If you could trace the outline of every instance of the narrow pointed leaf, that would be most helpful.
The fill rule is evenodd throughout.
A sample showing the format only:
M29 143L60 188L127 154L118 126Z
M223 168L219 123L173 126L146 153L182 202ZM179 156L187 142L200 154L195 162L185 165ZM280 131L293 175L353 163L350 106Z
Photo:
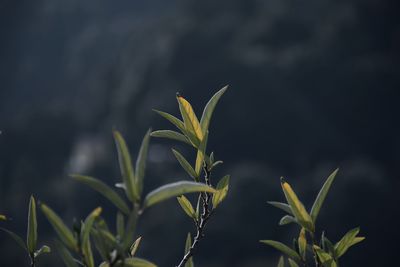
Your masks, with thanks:
M93 253L92 251L90 239L86 239L88 240L84 243L83 242L82 248L85 261L86 264L85 267L95 267L94 259L93 257Z
M101 181L95 178L87 176L77 175L71 175L72 178L82 183L87 185L93 189L101 194L109 200L120 210L125 214L129 214L129 208L125 201L110 187Z
M184 135L174 131L170 130L156 130L158 131L153 131L150 135L151 137L164 138L170 139L186 143L192 146L193 145L188 138Z
M277 267L284 267L285 266L284 257L282 256L280 256Z
M301 228L300 235L299 233L298 241L299 253L300 255L305 262L306 259L306 251L307 245L306 232L305 228Z
M344 235L340 241L336 243L334 247L335 249L335 253L339 259L351 246L360 230L358 227L351 230Z
M215 108L220 98L225 92L227 90L228 86L225 86L212 96L212 97L206 105L203 112L200 122L202 132L204 133L208 131L209 126L212 115Z
M313 248L318 256L318 257L320 261L324 267L337 267L337 265L332 256L324 251L319 247L315 245L314 244Z
M189 251L192 245L192 240L191 235L189 232L186 239L185 248L185 253L186 255ZM185 267L194 267L193 256L192 257L191 256L185 265Z
M56 246L58 253L63 261L66 267L78 267L78 263L75 260L71 254L60 242L56 241Z
M268 201L270 202L266 202L269 204L286 212L291 215L293 215L293 213L291 209L290 205L287 205L289 204L273 201Z
M199 181L199 179L195 171L188 161L185 159L183 155L182 155L177 151L173 149L172 148L173 153L184 170L197 182Z
M34 256L35 258L39 256L44 253L50 253L51 251L50 247L49 247L45 245L43 246L38 250L34 252Z
M204 160L206 152L206 148L208 139L208 131L205 135L198 148L197 153L195 165L195 170L197 177L200 177L204 164Z
M188 199L183 195L178 197L177 198L177 199L184 212L190 217L194 219L196 219L196 214L194 209L192 205Z
M215 189L205 184L201 183L185 181L181 181L162 186L151 192L147 195L144 201L144 208L147 208L155 204L170 198L182 195L186 193L199 192L205 192L216 193Z
M17 244L27 252L29 253L29 252L24 242L21 237L20 237L16 234L11 231L8 230L4 228L0 227L0 230L4 231L6 233L12 238L16 241Z
M124 260L124 267L158 267L155 264L147 260L135 257L131 257L133 258L128 258Z
M126 224L124 237L123 240L123 246L124 250L129 248L132 246L134 238L134 234L136 229L137 224L138 212L136 208L132 210L129 216Z
M81 229L81 243L83 247L87 246L87 242L89 242L89 235L93 226L95 219L99 216L102 211L102 207L98 207L89 214L85 220Z
M290 206L293 213L298 222L305 228L311 232L315 231L314 230L314 225L312 220L310 216L297 196L289 184L282 179L281 180L281 185L285 195L287 201Z
M203 132L202 132L200 124L196 115L190 103L184 98L178 94L177 97L178 102L182 117L183 117L185 128L187 131L193 133L200 141L203 140Z
M150 134L151 130L148 130L144 137L141 145L136 163L136 172L135 176L138 190L138 197L140 198L143 188L143 182L145 173L146 163L148 152L150 138Z
M315 223L318 216L320 210L328 193L332 183L338 171L338 169L336 169L327 179L320 191L311 209L311 210L310 214L313 221Z
M124 217L122 213L118 211L116 219L116 223L117 233L120 238L122 238L124 235L125 226Z
M229 189L229 185L230 175L226 175L219 181L216 187L216 194L215 192L212 199L213 207L214 208L216 208L225 198L227 194Z
M352 246L361 242L366 238L364 237L355 237L351 243L351 247Z
M279 222L280 227L281 226L286 225L292 223L297 223L296 219L292 216L288 215L284 215L286 216L283 216Z
M32 254L36 251L37 239L37 221L36 208L36 204L35 200L33 196L31 196L29 204L28 220L27 237L27 247L30 254Z
M289 258L288 260L289 262L290 267L299 267L299 265L293 260Z
M50 208L46 205L41 203L40 207L42 211L56 232L63 243L69 248L73 250L77 250L77 242L74 237L72 232L70 230L63 222L59 216Z
M130 249L130 253L131 257L134 257L137 251L141 241L142 237L138 237L132 245Z
M154 111L169 121L174 125L182 132L184 133L185 131L185 127L184 122L183 122L174 116L165 112L153 109L153 111Z
M138 193L138 189L134 187L136 184L135 177L130 154L128 148L124 139L118 131L114 131L113 133L117 149L120 168L121 174L126 187L126 193L128 198L132 201L137 201L139 198Z
M268 245L273 247L286 255L296 261L300 262L301 260L301 258L299 254L294 250L282 243L277 241L269 240L260 240L260 242Z

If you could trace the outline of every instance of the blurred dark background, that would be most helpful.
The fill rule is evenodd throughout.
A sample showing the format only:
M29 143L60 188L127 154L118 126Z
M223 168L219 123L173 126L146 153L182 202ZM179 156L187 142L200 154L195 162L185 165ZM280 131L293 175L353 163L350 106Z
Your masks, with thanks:
M341 266L395 266L399 235L397 227L399 192L400 128L399 124L400 36L399 3L395 0L357 0L345 1L321 0L171 1L154 0L148 1L0 0L0 178L0 212L14 219L10 222L2 222L4 226L25 236L28 199L31 193L54 208L68 222L83 217L96 206L102 205L113 221L114 209L96 193L68 178L68 173L83 173L99 177L111 185L120 180L111 130L114 126L124 134L132 152L136 153L142 137L147 129L173 128L150 110L156 108L178 115L175 92L179 91L191 101L198 114L212 94L226 84L230 86L217 108L211 124L209 146L225 164L213 175L216 179L229 172L232 176L230 195L209 223L206 238L201 244L195 259L196 265L204 267L225 266L276 266L279 253L259 243L258 239L277 239L289 242L298 230L293 226L280 227L276 225L283 213L265 204L269 200L284 200L278 180L284 175L309 207L324 180L337 166L341 169L319 218L320 229L326 228L329 237L336 242L348 229L359 226L367 239L344 256ZM163 266L175 266L182 255L186 233L192 230L191 223L172 199L153 208L141 220L139 234L144 236L139 254ZM187 178L170 151L170 147L177 147L187 156L191 150L177 143L152 139L145 191L169 182ZM27 266L28 260L23 251L5 234L0 233L0 266ZM54 232L39 212L40 243L53 243ZM55 251L50 256L39 259L41 266L62 266Z

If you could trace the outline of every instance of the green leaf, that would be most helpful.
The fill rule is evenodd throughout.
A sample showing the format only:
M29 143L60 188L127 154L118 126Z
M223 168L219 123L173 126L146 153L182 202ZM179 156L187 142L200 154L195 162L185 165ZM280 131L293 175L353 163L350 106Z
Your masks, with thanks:
M74 237L72 232L70 230L63 222L59 216L50 208L46 205L41 203L40 207L42 211L56 232L63 243L69 248L73 250L77 251L77 242Z
M177 199L180 205L186 214L190 217L194 219L196 219L196 214L194 209L192 205L188 199L183 195L178 197L177 198Z
M319 247L315 245L313 245L313 248L317 254L320 261L324 267L337 267L337 265L332 256L324 251Z
M138 212L136 208L132 210L128 218L128 220L125 228L125 232L123 240L123 248L124 250L128 248L130 248L133 243L134 237L134 235L136 228L138 216Z
M327 179L320 191L311 209L310 215L315 225L315 223L317 218L320 210L328 193L332 183L339 169L336 169Z
M86 264L85 267L93 267L95 266L94 261L91 245L90 239L86 239L88 240L86 242L82 244L82 248L85 261Z
M92 228L91 235L93 239L95 247L101 257L101 259L105 261L106 260L108 259L108 256L111 249L110 248L112 247L107 245L105 240L100 235L99 230L97 230L94 228Z
M116 218L116 226L117 230L117 234L121 239L124 235L124 228L125 226L124 217L122 213L118 211Z
M321 241L323 250L327 251L334 259L338 259L337 258L334 247L330 240L326 237L324 232L322 232L322 234Z
M29 204L28 218L27 239L27 245L28 251L31 255L32 254L36 251L37 239L37 223L36 208L36 204L35 200L33 196L31 196Z
M7 219L8 218L4 215L0 214L0 221L6 221Z
M188 253L192 245L192 242L191 235L189 232L186 239L185 248L185 256ZM190 257L188 261L187 262L184 267L194 267L193 257Z
M294 250L282 243L277 241L269 240L260 240L260 242L268 245L273 247L286 255L296 261L300 262L301 260L301 258L299 254Z
M186 193L199 192L205 192L216 193L215 189L205 184L201 183L185 181L178 181L180 182L171 183L160 187L150 192L146 197L144 201L144 208L147 208L155 204L170 198L182 195Z
M35 258L39 256L44 253L50 253L51 251L50 247L49 247L45 245L43 246L38 250L34 252L34 256Z
M56 246L57 250L65 265L65 266L70 267L78 267L78 265L76 261L74 259L71 254L60 242L56 241Z
M130 253L131 257L135 257L133 256L135 255L137 251L142 238L143 237L138 237L132 245L130 249Z
M360 230L358 226L357 228L355 228L346 233L340 241L336 243L334 247L335 249L335 253L339 259L352 245L356 237Z
M81 241L82 247L83 247L87 246L87 242L89 242L89 236L95 220L100 214L102 212L102 208L100 207L98 207L89 214L85 220L83 224L81 229L81 233L80 238L81 236Z
M196 115L191 105L185 98L178 94L177 95L177 99L182 117L184 122L185 128L189 133L193 133L200 142L203 140L204 133L202 132L200 124Z
M212 97L206 105L203 112L200 123L202 132L205 133L208 131L209 126L212 115L215 108L220 98L225 92L227 90L228 86L225 86L212 96Z
M143 188L143 183L146 165L147 156L148 152L150 138L150 134L151 130L148 130L144 137L141 145L136 163L136 176L135 174L136 180L138 193L138 197L140 198Z
M230 175L226 175L219 181L216 187L217 192L215 193L214 194L212 199L213 207L214 208L216 208L225 198L227 194L229 189L229 185Z
M355 237L352 242L351 245L352 246L361 242L366 238L364 237Z
M306 234L306 230L305 228L301 228L300 235L299 233L298 241L299 253L303 260L305 261L306 259L306 253L307 243Z
M183 122L174 116L165 112L153 109L153 111L154 111L169 121L174 125L183 133L185 133L185 127L184 122Z
M196 219L198 220L200 216L200 208L201 194L199 194L198 197L196 207L196 212L195 210L196 215Z
M206 149L208 138L208 131L205 135L198 148L197 153L195 165L195 170L197 177L200 177L202 169L204 165L204 158L206 153Z
M117 131L113 131L113 133L117 149L120 168L121 173L124 183L126 187L126 194L130 201L139 201L138 189L134 186L136 185L136 180L130 154L128 148L124 139L121 134Z
M182 167L196 182L199 182L199 179L195 171L188 161L185 159L183 155L182 155L177 151L173 149L172 150L172 151L175 156Z
M268 201L270 202L266 202L269 204L286 212L291 215L293 215L292 209L291 209L290 205L287 205L289 204L273 201Z
M77 175L71 175L72 178L82 183L87 185L104 196L106 198L112 202L115 206L125 214L129 214L129 208L125 201L110 187L101 181L95 178L87 176Z
M139 258L135 257L131 257L133 258L126 258L124 261L124 266L127 267L156 267L158 266L153 263L151 263L151 262L144 259Z
M284 257L282 256L280 256L277 267L284 267L285 266Z
M305 228L310 232L314 232L314 224L310 216L304 207L304 206L297 196L288 183L281 178L281 185L285 195L287 201L290 206L293 213L298 222Z
M299 267L299 265L293 260L289 258L288 260L289 262L290 267Z
M164 138L170 139L186 143L192 146L194 146L186 136L175 131L169 130L156 130L158 131L153 131L150 135L151 137Z
M1 230L7 233L10 237L14 239L19 246L29 253L27 248L24 242L21 237L20 237L16 234L11 231L8 230L4 228L0 227Z
M286 216L283 216L279 222L280 227L281 226L286 225L292 223L297 223L296 219L292 216L288 215L284 215Z

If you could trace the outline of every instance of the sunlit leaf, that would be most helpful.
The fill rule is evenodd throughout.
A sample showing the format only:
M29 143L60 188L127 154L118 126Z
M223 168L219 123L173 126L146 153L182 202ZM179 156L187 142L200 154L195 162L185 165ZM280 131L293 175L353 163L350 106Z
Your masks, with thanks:
M340 241L336 243L334 247L335 249L335 253L338 258L342 256L353 244L356 237L360 230L358 227L349 231L344 235Z
M271 240L260 240L260 242L268 245L273 247L286 255L296 261L300 262L301 260L301 258L299 254L294 250L282 243L277 241Z
M355 237L351 243L351 247L352 246L361 242L366 238L364 237Z
M291 209L290 205L287 205L289 204L273 201L268 201L270 202L266 202L269 204L286 212L291 215L293 215L293 213Z
M299 267L299 265L293 260L289 258L288 260L289 262L290 267Z
M282 256L280 256L277 267L284 267L285 266L284 257Z
M33 196L31 196L29 204L28 219L27 238L27 242L26 242L29 253L32 254L36 251L37 239L37 221L36 208L36 204L35 200Z
M93 255L91 245L90 239L86 239L88 240L86 242L82 244L82 248L85 261L85 267L95 267Z
M192 146L193 145L188 138L184 135L174 131L170 130L156 130L158 131L153 131L150 135L151 137L164 138L170 139L186 143Z
M56 232L63 243L69 248L73 250L77 250L77 242L74 237L72 232L70 230L63 222L59 216L50 208L46 205L41 203L40 207L42 211Z
M184 170L197 182L199 181L199 179L195 171L188 161L185 159L183 155L182 155L177 151L173 149L172 148L173 153Z
M78 267L78 263L76 262L71 254L60 242L56 241L56 244L57 250L66 267Z
M332 183L338 171L338 169L336 169L327 179L320 191L311 209L310 215L315 225L315 223L317 218L320 210L328 193Z
M298 241L299 253L303 260L306 260L306 251L307 245L306 232L305 228L301 228L300 235L299 233Z
M206 133L208 130L211 118L214 110L220 98L224 93L227 90L228 86L225 86L212 96L212 97L206 105L203 112L200 122L202 133Z
M178 197L177 198L177 199L180 205L186 214L190 217L194 219L196 219L196 214L194 209L192 205L188 199L183 195Z
M135 187L136 185L135 177L130 154L128 148L124 139L121 134L117 131L113 131L113 133L117 149L120 168L121 174L126 187L126 193L128 198L132 201L138 201L139 199L138 192L138 188Z
M191 235L192 234L188 233L185 244L185 255L190 251L192 244L192 240ZM193 257L190 257L188 261L186 263L184 267L194 267Z
M314 244L313 248L318 256L318 257L320 261L324 267L337 267L337 265L332 256L324 251L319 247L315 245Z
M156 267L158 266L153 263L144 259L139 258L135 257L131 257L133 258L126 258L124 261L124 266L127 267Z
M16 234L11 231L8 230L4 228L0 227L0 230L4 231L6 233L12 238L14 239L19 246L29 253L27 248L24 242L21 237L20 237Z
M142 193L144 176L145 172L147 156L148 152L150 138L150 134L151 130L148 130L143 139L139 152L136 163L136 172L135 176L138 190L138 195L139 199Z
M143 237L138 237L132 245L130 249L130 254L132 258L135 255L137 251L142 238Z
M293 213L298 222L305 228L311 232L315 231L314 230L314 225L310 216L297 196L288 183L281 178L281 185L285 195L287 201L290 206Z
M170 198L182 195L186 193L199 192L205 192L216 193L215 189L205 184L201 183L185 181L181 181L169 184L160 187L155 190L151 191L146 197L144 201L144 208L150 207L155 204Z
M45 245L43 246L38 250L34 252L34 256L35 258L39 256L44 253L50 253L51 251L50 247L49 247Z
M184 122L185 128L188 132L194 133L198 140L202 141L203 139L203 132L202 132L200 124L196 115L191 105L185 98L178 94L177 93L177 98L182 117Z
M226 175L219 181L216 187L216 194L215 192L212 199L213 207L215 208L224 200L227 194L229 189L229 185L230 175Z
M206 149L208 138L208 133L207 131L199 146L197 152L196 160L195 165L195 170L197 177L200 177L202 169L204 165L204 158L206 153Z
M125 201L110 187L101 181L95 178L87 176L77 175L71 175L71 177L80 182L87 185L93 189L101 194L109 200L120 210L125 214L129 214L129 208Z

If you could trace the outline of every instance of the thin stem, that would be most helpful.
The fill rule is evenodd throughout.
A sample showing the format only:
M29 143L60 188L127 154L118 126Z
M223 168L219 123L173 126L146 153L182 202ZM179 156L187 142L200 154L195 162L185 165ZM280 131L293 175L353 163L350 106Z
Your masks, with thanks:
M30 254L31 263L31 267L35 267L35 258L34 254Z
M209 193L203 193L201 194L202 204L202 213L200 217L200 222L196 224L196 228L197 232L193 242L188 252L186 253L177 267L183 267L187 262L193 255L196 248L200 240L200 239L204 237L204 228L207 222L211 216L213 212L212 208L209 207L211 197ZM205 177L205 181L207 185L211 185L210 182L210 176L211 172L205 167L204 166Z
M317 254L314 248L312 249L314 258L315 264L316 267L320 267L320 266ZM311 239L312 239L312 243L313 245L317 245L314 235L314 233L310 233Z

